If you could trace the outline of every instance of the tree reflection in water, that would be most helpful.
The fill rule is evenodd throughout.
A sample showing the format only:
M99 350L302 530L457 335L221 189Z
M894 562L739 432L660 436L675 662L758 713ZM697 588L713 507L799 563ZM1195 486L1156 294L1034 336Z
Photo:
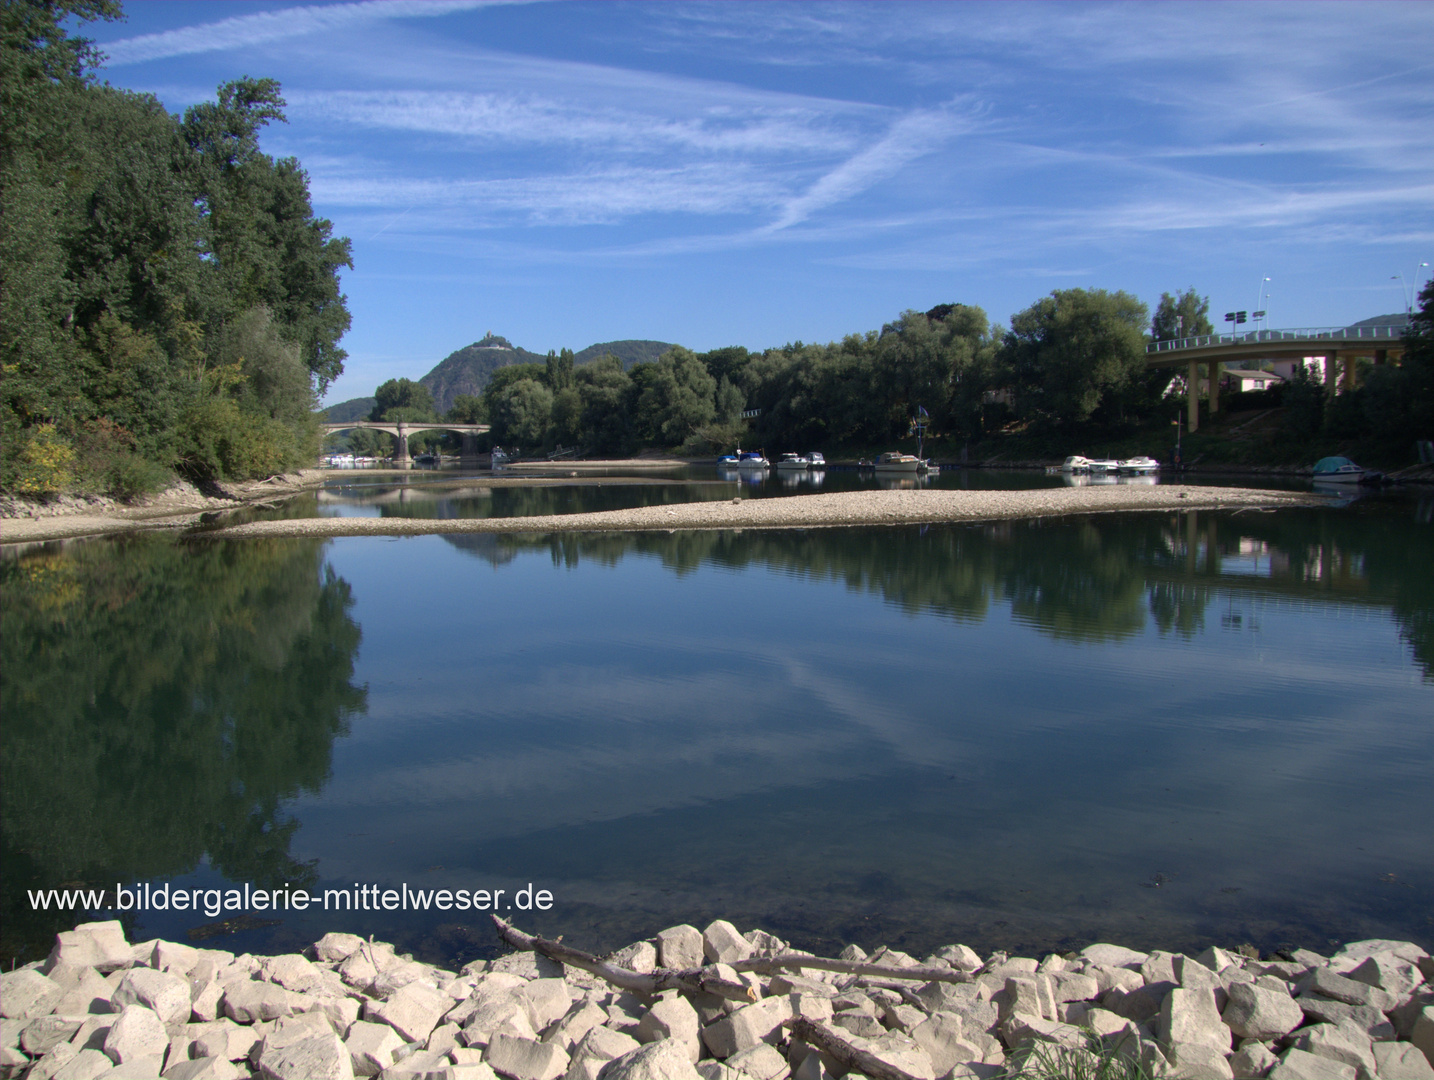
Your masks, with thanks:
M3 784L4 954L21 958L46 951L55 930L74 923L77 916L31 911L26 890L59 886L100 888L190 872L204 859L232 881L303 886L314 872L288 853L298 822L283 811L283 801L321 789L329 776L334 741L365 708L366 690L352 683L361 630L350 616L350 586L323 563L323 543L304 539L212 544L147 535L116 542L53 547L1 561L5 735L0 750Z

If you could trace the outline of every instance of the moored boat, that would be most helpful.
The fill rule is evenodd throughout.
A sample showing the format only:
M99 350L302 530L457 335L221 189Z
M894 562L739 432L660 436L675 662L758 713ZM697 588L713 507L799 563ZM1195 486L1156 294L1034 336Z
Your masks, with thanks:
M1059 471L1066 473L1085 473L1090 471L1090 459L1080 455L1070 455L1059 468Z
M822 453L814 451L808 453L806 456L809 468L814 469L826 469L826 462Z
M745 452L739 451L738 455L737 468L744 470L765 470L770 468L770 464L761 452Z
M920 471L923 464L922 460L916 456L895 451L889 451L880 455L873 466L878 473L905 473L914 474Z
M1147 456L1138 456L1133 458L1121 460L1118 466L1118 471L1123 475L1148 475L1159 470L1160 464L1157 460Z
M808 459L795 453L783 453L774 466L778 471L805 471L809 464Z
M1318 483L1358 483L1379 481L1381 473L1365 469L1347 458L1340 456L1328 456L1316 462L1313 472L1313 480Z

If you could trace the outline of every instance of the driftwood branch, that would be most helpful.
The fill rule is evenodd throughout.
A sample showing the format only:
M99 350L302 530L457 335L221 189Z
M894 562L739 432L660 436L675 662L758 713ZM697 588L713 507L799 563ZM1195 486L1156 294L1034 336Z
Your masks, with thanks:
M557 962L585 970L622 989L649 996L674 989L689 993L703 993L741 1002L753 1002L757 1000L756 994L746 984L721 978L709 969L677 972L660 968L650 973L639 973L610 963L591 954L560 943L525 934L497 915L491 915L501 939L519 951L533 951Z
M884 1061L869 1052L856 1047L824 1025L803 1017L796 1017L783 1022L794 1038L802 1040L838 1063L844 1072L856 1072L875 1080L920 1080L914 1075Z
M970 983L973 977L969 973L945 967L912 966L901 967L788 953L770 957L757 957L733 963L732 967L739 972L753 972L763 974L773 974L788 970L806 968L847 974L926 982L935 981L957 983Z

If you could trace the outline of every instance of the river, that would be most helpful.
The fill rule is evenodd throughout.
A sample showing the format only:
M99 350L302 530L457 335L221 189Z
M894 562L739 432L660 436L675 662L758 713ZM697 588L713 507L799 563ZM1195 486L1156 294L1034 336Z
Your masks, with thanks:
M1102 940L1179 950L1249 942L1267 949L1369 937L1434 939L1434 527L1429 500L1397 495L1310 510L1114 515L980 525L657 534L465 535L244 541L160 534L9 550L0 564L3 633L4 947L23 962L80 915L33 908L39 890L113 888L347 890L547 890L547 910L504 911L522 927L602 952L672 924L726 917L817 951L885 943L917 953L950 941L1032 955ZM370 934L449 965L494 951L482 914L430 910L125 911L131 940L161 936L256 953L298 948L331 928ZM278 516L347 513L450 517L566 512L730 495L730 484L623 481L501 490L472 477L415 476L410 484L353 475L268 513Z

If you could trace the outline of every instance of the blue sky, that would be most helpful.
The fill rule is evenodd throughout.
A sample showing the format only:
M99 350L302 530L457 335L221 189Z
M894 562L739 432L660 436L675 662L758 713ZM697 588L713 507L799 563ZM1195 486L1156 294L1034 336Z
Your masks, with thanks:
M350 360L326 400L368 395L383 378L420 376L446 355L492 331L537 352L623 338L656 338L699 349L833 340L947 301L979 305L1001 322L1055 288L1125 289L1153 306L1161 293L1195 285L1221 313L1266 302L1271 326L1333 325L1404 308L1403 290L1434 254L1434 3L1198 3L524 3L423 0L315 4L127 1L125 21L85 27L109 57L100 77L181 110L244 74L281 81L290 122L265 132L265 151L299 158L309 174L316 212L353 240L355 269L342 275L354 324L344 342Z

